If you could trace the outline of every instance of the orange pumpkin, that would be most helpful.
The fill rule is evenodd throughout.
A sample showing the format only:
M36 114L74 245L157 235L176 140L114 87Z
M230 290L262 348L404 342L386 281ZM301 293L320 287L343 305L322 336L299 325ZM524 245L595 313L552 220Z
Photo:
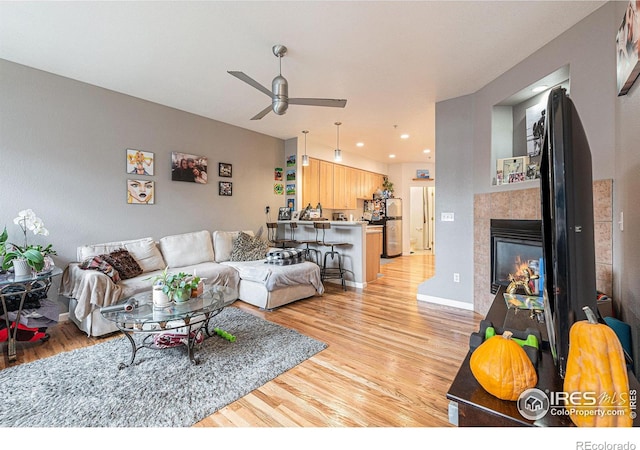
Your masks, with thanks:
M587 320L575 322L570 329L569 342L569 350L563 389L569 396L569 400L565 406L574 424L581 427L631 427L633 422L631 417L629 383L623 349L615 332L605 324L598 323L595 315L588 306L583 309L587 316Z
M470 368L475 378L484 389L491 394L503 400L516 401L521 393L537 384L537 375L534 367L526 353L519 344L511 339L512 333L506 330L501 336L497 335L485 340L472 354L470 360Z

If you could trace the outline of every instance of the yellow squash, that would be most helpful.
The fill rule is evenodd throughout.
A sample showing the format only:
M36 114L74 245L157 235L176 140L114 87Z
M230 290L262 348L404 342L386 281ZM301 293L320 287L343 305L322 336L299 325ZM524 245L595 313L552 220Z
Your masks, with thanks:
M621 344L614 331L608 325L599 323L590 307L584 307L588 320L575 322L570 329L568 357L563 389L570 397L565 405L574 424L581 427L632 427L630 403L629 383L624 355Z
M537 375L532 363L527 355L520 345L511 339L512 333L506 330L502 336L496 335L484 341L472 354L470 360L470 368L475 378L484 389L491 394L503 400L517 401L521 393L537 384Z

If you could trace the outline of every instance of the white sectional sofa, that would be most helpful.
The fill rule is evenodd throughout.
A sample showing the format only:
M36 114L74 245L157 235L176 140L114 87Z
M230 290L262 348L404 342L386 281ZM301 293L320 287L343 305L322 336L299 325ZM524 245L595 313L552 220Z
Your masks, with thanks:
M157 241L150 237L139 239L81 246L77 250L77 261L68 265L64 271L59 293L69 299L69 319L90 336L100 336L117 331L115 324L102 318L99 309L136 294L151 289L152 278L168 266L170 272L187 272L206 279L204 284L215 284L236 288L240 300L264 309L272 309L300 299L322 294L324 290L319 268L316 264L309 262L287 265L266 264L264 259L249 261L231 261L238 231L199 231L164 237ZM81 268L81 262L99 255L107 254L123 248L135 259L142 271L140 275L115 282L106 274L98 270L86 270ZM245 231L249 236L254 233Z

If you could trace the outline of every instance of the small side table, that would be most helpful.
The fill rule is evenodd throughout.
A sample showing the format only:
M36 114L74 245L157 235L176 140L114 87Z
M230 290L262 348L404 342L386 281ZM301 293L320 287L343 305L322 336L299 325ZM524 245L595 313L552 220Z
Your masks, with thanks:
M16 346L18 327L25 300L29 294L47 293L51 285L53 277L58 276L63 272L60 268L54 267L51 271L30 276L20 277L15 277L13 273L0 274L0 300L2 304L2 311L7 329L8 336L7 343L8 358L9 362L13 362L17 360ZM7 301L11 298L19 297L19 304L14 322L9 319ZM12 328L12 321L14 325Z

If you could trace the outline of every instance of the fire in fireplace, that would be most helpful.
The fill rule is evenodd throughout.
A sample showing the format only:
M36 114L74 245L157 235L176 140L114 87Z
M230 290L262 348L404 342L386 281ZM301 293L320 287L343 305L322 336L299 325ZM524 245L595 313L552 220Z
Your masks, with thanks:
M491 243L491 293L496 294L500 286L508 286L510 282L510 274L517 277L522 275L524 269L529 269L531 274L539 275L541 258L543 257L541 220L523 220L491 219L490 229ZM534 295L538 295L541 288L540 279L532 279L529 285Z

